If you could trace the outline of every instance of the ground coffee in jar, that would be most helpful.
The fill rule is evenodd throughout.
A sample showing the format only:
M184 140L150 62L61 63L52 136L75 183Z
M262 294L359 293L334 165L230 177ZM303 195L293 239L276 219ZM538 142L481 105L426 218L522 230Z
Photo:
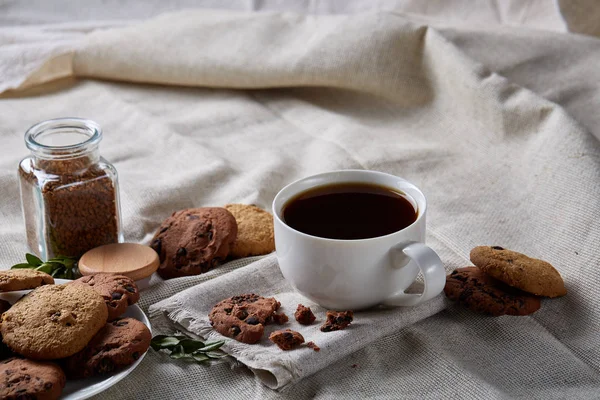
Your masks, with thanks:
M39 123L28 130L25 135L25 141L32 154L21 161L19 168L20 190L29 248L43 259L59 256L79 257L88 250L103 245L122 241L117 173L113 166L99 156L98 145L102 138L102 132L99 126L92 121L74 118L62 118Z

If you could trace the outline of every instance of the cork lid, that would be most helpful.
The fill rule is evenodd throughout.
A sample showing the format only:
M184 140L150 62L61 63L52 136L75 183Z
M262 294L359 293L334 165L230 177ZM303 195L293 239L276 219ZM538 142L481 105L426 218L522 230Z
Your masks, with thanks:
M80 258L78 265L80 271L82 275L91 275L97 273L109 273L125 275L137 281L148 277L158 269L159 263L159 259L157 253L151 248L144 245L133 243L117 243L98 247L88 251Z

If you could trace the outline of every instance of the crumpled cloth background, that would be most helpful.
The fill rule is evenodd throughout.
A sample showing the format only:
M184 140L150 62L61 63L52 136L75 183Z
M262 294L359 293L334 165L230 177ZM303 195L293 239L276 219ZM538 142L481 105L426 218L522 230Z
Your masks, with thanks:
M21 260L26 250L16 175L18 160L27 154L22 135L32 123L59 116L79 116L96 120L106 131L100 152L119 169L126 240L147 243L160 222L176 209L233 202L253 203L268 208L276 192L289 181L314 173L341 168L375 169L405 177L422 188L429 200L427 243L438 252L449 270L469 264L468 251L478 244L502 245L552 262L565 278L569 293L565 298L543 301L542 309L530 317L485 318L444 303L444 310L378 340L279 392L265 387L247 368L224 363L207 367L172 361L165 355L151 352L132 374L98 398L450 398L594 398L600 381L598 242L600 238L600 149L600 47L593 12L587 2L490 2L480 7L452 1L454 8L434 2L418 7L415 2L378 2L369 11L353 2L336 10L335 2L299 2L307 7L286 12L239 13L204 9L170 13L139 23L122 19L115 5L90 2L89 8L70 6L60 13L41 2L0 5L0 134L3 152L0 161L0 261L4 269ZM198 277L163 282L156 278L141 298L144 311L152 304L245 267L252 259L236 261ZM138 16L141 20L177 8L151 2ZM243 8L280 10L282 2L248 2Z

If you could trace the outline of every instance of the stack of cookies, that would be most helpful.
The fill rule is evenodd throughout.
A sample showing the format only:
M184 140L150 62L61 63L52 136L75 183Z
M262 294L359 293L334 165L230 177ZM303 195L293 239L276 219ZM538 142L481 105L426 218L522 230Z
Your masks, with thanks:
M562 277L552 265L542 260L531 258L523 254L497 246L477 246L470 252L470 259L476 267L459 268L447 277L444 291L447 297L476 312L494 316L508 315L519 316L528 315L538 310L541 306L540 297L552 298L562 296L567 293Z
M64 285L55 285L52 277L42 272L30 270L0 271L0 291L5 292L19 290L34 289L11 306L8 302L0 302L3 311L0 328L4 349L0 353L4 359L0 363L0 398L24 398L55 399L59 397L68 379L84 378L109 373L131 365L144 354L150 345L151 334L146 324L131 318L119 318L126 310L128 306L138 301L139 293L135 282L126 276L103 274L84 277Z
M151 243L151 247L158 253L160 262L158 270L159 275L165 279L201 274L221 264L227 259L267 254L274 251L274 237L273 218L271 214L253 205L229 204L224 207L210 207L185 209L175 212L161 224Z

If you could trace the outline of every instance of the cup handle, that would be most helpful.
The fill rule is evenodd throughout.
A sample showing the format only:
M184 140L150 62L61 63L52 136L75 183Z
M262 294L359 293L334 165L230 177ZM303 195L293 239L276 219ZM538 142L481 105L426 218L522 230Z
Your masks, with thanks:
M391 248L393 260L394 268L404 268L412 258L416 263L423 275L424 279L424 288L422 294L408 294L401 292L394 294L382 302L382 304L396 306L414 306L426 302L441 293L445 285L446 278L446 274L443 263L439 257L431 248L420 242L410 242L398 244Z

